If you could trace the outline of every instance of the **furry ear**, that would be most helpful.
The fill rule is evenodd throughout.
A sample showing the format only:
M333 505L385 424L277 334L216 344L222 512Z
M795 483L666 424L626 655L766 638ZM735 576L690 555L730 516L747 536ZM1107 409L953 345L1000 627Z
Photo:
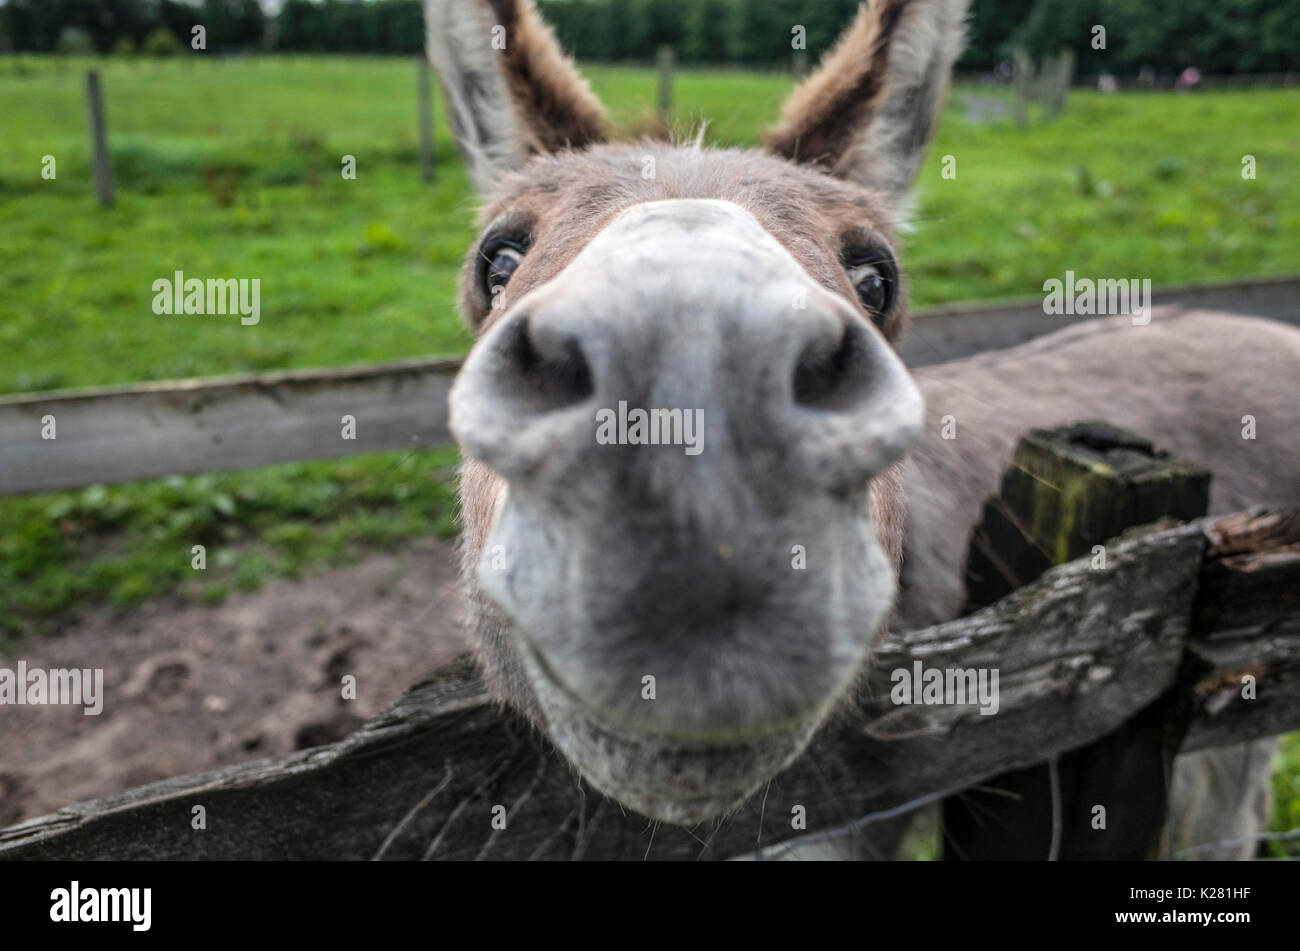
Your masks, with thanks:
M772 152L795 161L825 166L836 175L885 192L898 204L910 189L931 137L951 71L964 42L964 20L969 0L872 0L870 7L864 6L819 69L786 100L780 123L768 133L767 142Z
M503 172L519 167L530 155L568 148L582 148L603 138L604 110L535 8L532 0L425 0L427 53L442 85L450 125L477 189L486 192Z

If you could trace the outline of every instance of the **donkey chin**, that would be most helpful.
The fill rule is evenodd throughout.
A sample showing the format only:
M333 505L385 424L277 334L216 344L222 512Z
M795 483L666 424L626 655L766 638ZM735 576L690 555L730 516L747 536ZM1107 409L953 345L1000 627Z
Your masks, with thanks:
M610 510L596 517L568 518L513 490L500 509L476 571L497 635L481 643L489 681L516 706L525 709L590 784L624 805L657 820L688 826L735 810L801 754L817 730L845 697L865 662L895 593L894 568L877 539L864 495L824 507L814 522L801 513L723 534L696 524L691 528ZM821 564L816 572L791 570L789 537L802 537ZM504 566L495 556L503 551L513 553Z

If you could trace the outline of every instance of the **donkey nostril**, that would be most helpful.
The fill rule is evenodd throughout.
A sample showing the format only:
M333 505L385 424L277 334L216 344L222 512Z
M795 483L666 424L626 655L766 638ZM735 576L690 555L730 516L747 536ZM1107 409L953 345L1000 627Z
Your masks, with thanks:
M591 396L594 390L590 367L577 339L570 335L539 333L535 323L526 316L515 321L507 338L503 342L501 352L507 363L507 382L516 397L531 403L536 410L556 409L579 402Z
M810 409L831 410L848 410L859 400L867 388L870 378L870 344L866 329L850 321L846 321L839 339L821 337L808 344L800 355L794 371L793 396L795 404Z

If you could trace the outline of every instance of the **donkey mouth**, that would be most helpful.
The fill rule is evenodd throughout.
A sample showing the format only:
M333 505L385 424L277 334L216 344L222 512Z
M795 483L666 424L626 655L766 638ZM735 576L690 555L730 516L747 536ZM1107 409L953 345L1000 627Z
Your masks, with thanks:
M825 707L741 734L687 736L630 729L588 705L556 672L527 634L516 629L516 639L523 648L524 665L547 722L549 733L558 748L596 789L650 818L678 825L692 825L735 811L802 753L824 718Z
M738 744L683 748L657 739L622 737L587 719L550 720L553 737L559 748L600 792L653 819L687 827L738 810L773 777L801 754L816 729L816 723Z
M690 825L735 810L803 752L817 730L848 695L892 603L895 584L891 565L870 523L853 503L829 503L790 521L799 538L821 556L815 571L798 572L788 560L785 523L759 521L739 529L705 532L703 541L655 532L614 515L592 529L531 510L528 498L512 492L504 501L477 565L478 588L497 635L491 642L497 681L522 694L528 710L561 753L596 789L635 811L673 824ZM713 557L715 537L737 538L726 557ZM502 565L490 560L493 548L511 553Z

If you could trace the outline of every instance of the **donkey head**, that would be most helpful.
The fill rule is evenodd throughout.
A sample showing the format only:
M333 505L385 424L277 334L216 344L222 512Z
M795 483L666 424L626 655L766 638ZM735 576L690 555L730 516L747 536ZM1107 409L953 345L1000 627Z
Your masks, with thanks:
M481 232L464 265L460 305L479 337L451 393L451 426L466 455L461 485L466 583L476 606L477 649L493 692L531 718L594 786L640 812L671 822L693 823L736 807L799 754L860 673L893 601L905 514L895 466L922 423L922 399L891 345L902 329L906 301L891 229L923 155L960 41L965 0L877 0L860 14L819 71L793 94L764 151L709 150L698 145L605 144L603 111L528 0L427 0L428 43L460 149L485 200Z

